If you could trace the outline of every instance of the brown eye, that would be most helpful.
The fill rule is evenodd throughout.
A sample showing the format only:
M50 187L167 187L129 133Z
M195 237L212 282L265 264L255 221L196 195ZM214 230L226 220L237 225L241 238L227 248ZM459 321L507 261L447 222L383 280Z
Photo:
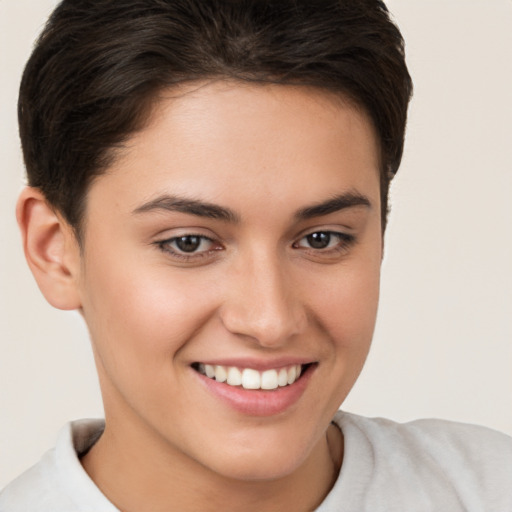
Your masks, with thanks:
M315 231L303 237L294 244L294 248L308 249L327 253L331 251L344 250L355 242L355 237L350 234L340 232L328 231Z
M195 257L204 256L213 250L218 248L218 245L211 239L205 236L194 234L187 234L175 237L165 240L157 242L156 243L162 250L174 256L189 257Z
M316 232L305 237L310 247L316 249L323 249L329 247L332 238L331 233L327 232Z
M174 241L176 247L183 252L190 253L194 252L200 247L204 237L193 235L185 235L187 236L177 237Z

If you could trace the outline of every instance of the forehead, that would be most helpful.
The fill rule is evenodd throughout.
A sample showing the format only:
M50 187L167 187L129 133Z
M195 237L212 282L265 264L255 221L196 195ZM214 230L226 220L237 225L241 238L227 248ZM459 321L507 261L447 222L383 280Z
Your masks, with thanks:
M378 189L379 157L375 132L367 115L351 103L327 92L304 87L250 84L236 82L219 81L192 85L161 93L144 128L130 138L106 174L92 185L90 201L111 201L113 197L127 209L134 210L142 200L148 201L164 192L174 195L192 195L196 199L219 202L229 202L232 209L243 209L252 204L278 205L289 204L290 208L299 209L302 202L315 202L352 189L362 189L366 195L374 195L377 203Z

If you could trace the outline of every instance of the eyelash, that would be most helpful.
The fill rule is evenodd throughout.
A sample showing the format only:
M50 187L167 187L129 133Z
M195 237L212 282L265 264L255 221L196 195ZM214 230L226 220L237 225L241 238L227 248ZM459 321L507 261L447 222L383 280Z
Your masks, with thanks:
M327 235L329 238L328 243L330 244L332 237L336 238L338 242L335 247L315 248L316 247L305 248L313 251L325 254L325 253L338 252L346 250L349 246L355 242L355 236L345 233L326 230L320 230L318 231L314 231L303 236L296 242L293 245L294 248L300 248L300 242L311 237L315 235Z
M215 242L213 239L204 235L192 233L187 233L183 235L156 242L156 244L160 250L171 255L172 257L187 261L195 260L209 256L213 252L220 250L220 244L218 244L218 248L206 250L201 252L192 252L188 253L184 252L180 252L180 249L175 249L170 246L180 239L189 238L199 238L201 244L206 241L214 244Z
M186 233L186 234L155 242L159 249L175 258L187 262L201 259L212 255L212 253L223 249L218 242L215 248L216 240L204 235L192 233ZM356 241L356 237L350 234L327 230L319 230L308 233L292 244L293 249L301 249L300 242L314 235L327 235L338 239L338 244L334 247L326 248L302 247L307 251L312 252L316 255L334 255L346 252ZM194 237L200 239L200 243L208 242L214 244L214 248L209 249L199 252L192 252L188 253L184 252L179 249L172 248L171 244L176 243L179 239L190 238Z

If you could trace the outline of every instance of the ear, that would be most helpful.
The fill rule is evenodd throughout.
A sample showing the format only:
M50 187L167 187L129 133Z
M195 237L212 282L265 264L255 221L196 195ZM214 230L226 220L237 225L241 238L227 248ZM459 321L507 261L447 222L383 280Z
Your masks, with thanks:
M40 289L48 302L57 309L69 310L81 308L80 296L78 284L80 275L80 249L73 230L65 220L49 205L44 196L38 189L27 187L22 191L18 200L16 211L18 224L22 235L25 257Z

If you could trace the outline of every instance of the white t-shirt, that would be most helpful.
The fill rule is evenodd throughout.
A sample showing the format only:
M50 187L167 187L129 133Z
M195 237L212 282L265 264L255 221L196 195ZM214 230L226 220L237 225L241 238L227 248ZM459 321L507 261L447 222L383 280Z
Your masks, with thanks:
M335 485L316 512L512 512L512 438L487 428L438 420L421 420L402 424L379 418L366 418L339 411L334 419L344 433L344 457L341 471ZM8 485L0 495L0 512L119 512L98 489L80 465L78 454L86 452L102 433L105 424L100 420L81 420L68 424L61 432L56 447L45 454L41 461Z

